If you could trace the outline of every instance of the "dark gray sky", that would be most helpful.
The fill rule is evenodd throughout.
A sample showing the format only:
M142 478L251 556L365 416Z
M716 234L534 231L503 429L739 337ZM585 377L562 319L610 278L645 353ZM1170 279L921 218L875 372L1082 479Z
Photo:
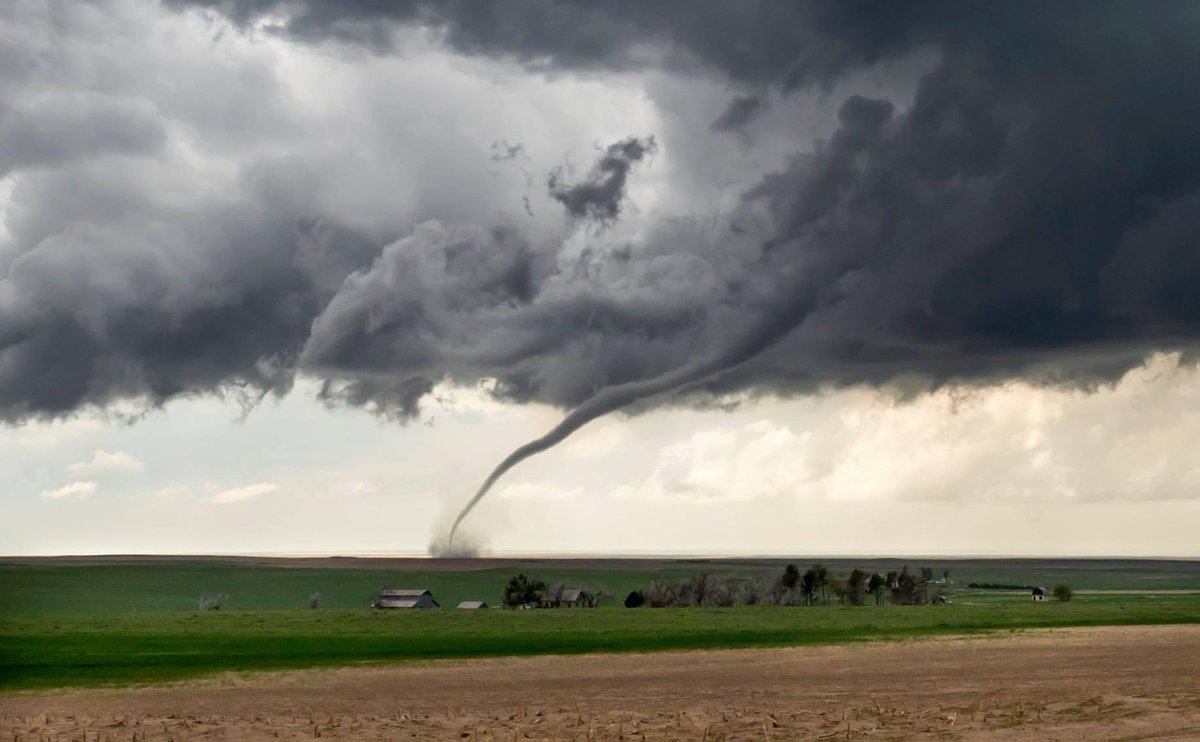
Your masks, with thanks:
M697 488L740 489L735 463L747 450L780 468L802 457L809 471L757 484L766 497L842 501L867 488L876 500L1045 502L1168 503L1197 526L1196 471L1184 454L1200 316L1200 152L1193 123L1200 119L1200 9L1194 3L754 2L375 2L216 0L49 2L18 0L0 9L0 413L11 441L102 420L92 449L0 469L15 514L36 518L114 488L85 471L122 472L131 513L141 492L179 486L211 506L274 498L313 481L222 458L210 483L116 447L130 420L188 433L194 408L266 420L272 445L301 457L304 430L274 418L296 403L335 426L377 425L418 448L479 450L458 481L388 482L379 502L423 503L419 539L467 497L503 454L478 443L502 435L505 448L537 436L573 408L647 413L604 423L666 457L657 464L626 451L604 476L552 461L514 472L513 488L557 479L559 516L599 507L614 530L632 501L668 502ZM844 422L855 414L917 416L937 432L925 470L878 469L908 432L869 444L842 431L817 446L808 431L832 424L818 410ZM966 416L939 399L1009 400L1016 389L1034 405L1067 411L1027 421L1017 456L954 459L938 446L989 441L1012 421L986 416L960 431ZM660 472L709 429L731 447L703 486ZM1144 412L1137 444L1113 432L1085 442L1094 426L1119 425L1132 383L1184 402ZM1098 453L1124 461L1124 483L1098 483L1081 462ZM251 549L255 544L206 534L194 548ZM756 504L716 497L754 526ZM361 449L331 454L328 470L368 455ZM613 533L609 548L637 549L636 539ZM652 432L658 421L676 420L676 438ZM715 550L755 543L742 534Z

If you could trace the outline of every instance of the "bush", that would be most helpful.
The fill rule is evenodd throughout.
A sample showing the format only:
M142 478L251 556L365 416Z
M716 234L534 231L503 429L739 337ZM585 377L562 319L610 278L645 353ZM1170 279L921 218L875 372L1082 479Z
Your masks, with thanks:
M1074 595L1073 591L1070 586L1064 583L1061 583L1054 586L1052 593L1055 599L1061 602L1066 602L1071 600Z
M641 607L645 604L645 599L641 592L636 590L630 592L624 601L625 608L636 608Z

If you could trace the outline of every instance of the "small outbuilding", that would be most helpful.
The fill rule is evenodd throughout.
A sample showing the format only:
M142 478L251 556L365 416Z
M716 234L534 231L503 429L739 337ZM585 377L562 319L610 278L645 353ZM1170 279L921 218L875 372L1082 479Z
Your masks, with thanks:
M394 609L417 608L423 609L440 607L428 589L404 589L384 588L379 591L372 603L372 607L382 609Z
M485 609L489 607L487 603L483 601L463 601L458 604L457 608L470 610Z
M1050 590L1044 587L1034 587L1032 590L1032 602L1039 602L1048 601L1051 594Z
M594 596L585 590L577 588L563 588L545 594L538 605L543 608L563 608L594 607L595 603Z

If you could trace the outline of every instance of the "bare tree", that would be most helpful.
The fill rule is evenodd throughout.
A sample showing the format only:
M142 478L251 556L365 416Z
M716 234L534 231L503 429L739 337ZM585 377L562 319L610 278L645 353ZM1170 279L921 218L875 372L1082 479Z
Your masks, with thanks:
M667 607L675 604L678 598L678 591L675 586L655 579L643 592L645 602L652 607Z
M738 588L738 584L736 580L727 580L722 584L718 584L709 589L706 595L705 604L717 607L728 607L733 606L735 602L735 598Z
M839 605L845 605L848 596L849 590L847 581L835 576L828 579L828 587L830 592L832 592L837 599Z
M197 607L199 611L214 610L220 610L224 605L228 598L228 594L222 593L204 593L199 598L197 602Z
M710 596L711 591L715 589L716 583L711 573L701 571L692 578L683 580L678 593L681 605L691 604L702 606Z
M743 605L753 605L773 601L772 586L761 578L743 580L738 584L736 592L736 603ZM779 599L773 599L777 603Z
M308 603L308 608L312 610L316 610L319 608L320 598L320 592L313 592L310 596Z

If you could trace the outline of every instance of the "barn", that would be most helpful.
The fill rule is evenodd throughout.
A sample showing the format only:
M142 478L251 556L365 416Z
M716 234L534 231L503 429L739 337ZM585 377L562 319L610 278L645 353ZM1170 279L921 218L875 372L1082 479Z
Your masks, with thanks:
M1051 591L1044 587L1034 587L1032 590L1032 600L1035 602L1041 602L1050 600Z
M545 593L538 606L544 608L561 608L594 607L594 596L585 590L577 588L564 588Z
M382 609L392 609L419 608L423 609L440 607L428 589L408 589L382 588L372 602L372 607Z
M458 604L457 608L460 609L475 610L488 608L488 604L483 601L463 601Z

